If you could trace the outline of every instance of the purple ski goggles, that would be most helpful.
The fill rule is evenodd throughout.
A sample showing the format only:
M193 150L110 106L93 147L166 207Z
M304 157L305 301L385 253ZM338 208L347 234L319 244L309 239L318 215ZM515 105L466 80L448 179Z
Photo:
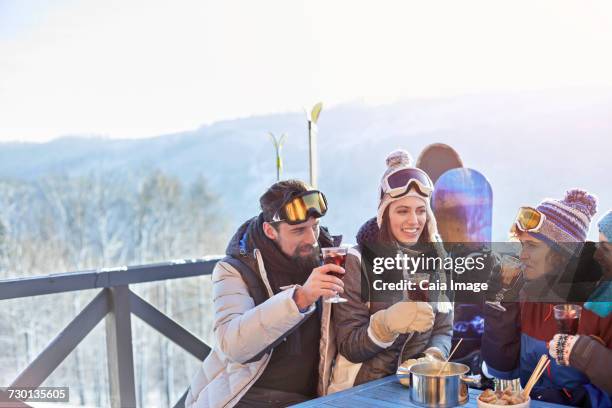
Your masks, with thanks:
M400 197L410 191L410 188L414 186L419 194L425 197L429 197L433 190L433 184L430 178L423 170L416 168L403 168L388 175L383 181L380 195L381 200L385 193L394 198Z

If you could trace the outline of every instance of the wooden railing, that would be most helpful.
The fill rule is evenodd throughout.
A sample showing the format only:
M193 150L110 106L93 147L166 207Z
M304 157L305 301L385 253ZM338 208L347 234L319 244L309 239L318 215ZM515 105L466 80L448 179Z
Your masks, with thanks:
M130 289L131 284L192 277L211 274L218 257L211 257L206 259L182 260L150 265L107 269L4 280L0 280L0 301L3 300L100 288L100 292L93 299L47 346L17 377L9 386L14 388L39 387L93 329L100 322L105 318L107 354L111 407L118 408L136 407L136 401L131 321L132 314L138 317L161 334L197 358L203 360L210 351L210 347ZM174 407L182 407L187 393L187 389ZM0 400L6 399L8 395L0 395ZM18 406L29 407L25 402Z

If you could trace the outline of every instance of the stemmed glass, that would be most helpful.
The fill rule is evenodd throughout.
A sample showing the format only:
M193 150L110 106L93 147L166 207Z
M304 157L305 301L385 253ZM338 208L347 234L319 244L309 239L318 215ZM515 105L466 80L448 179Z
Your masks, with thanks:
M507 310L501 303L504 298L504 294L515 286L523 272L524 267L520 260L514 256L506 254L502 256L501 263L501 278L502 286L499 292L495 296L495 301L486 301L485 303L497 310L504 312Z
M329 247L321 249L322 253L323 263L326 264L334 264L340 266L344 268L345 266L346 257L348 252L348 248L344 247ZM339 297L341 296L337 293L330 298L323 300L327 303L340 303L347 302L347 299ZM345 275L331 271L328 274L336 277L342 279Z

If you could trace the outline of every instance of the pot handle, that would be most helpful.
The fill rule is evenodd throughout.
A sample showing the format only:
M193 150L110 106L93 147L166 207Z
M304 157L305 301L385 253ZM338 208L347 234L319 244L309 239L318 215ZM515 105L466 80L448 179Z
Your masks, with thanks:
M463 376L463 374L460 378L461 381L466 384L476 386L474 387L479 388L482 386L480 374L472 377L470 376Z
M400 383L405 387L410 388L411 386L411 374L409 369L402 367L398 367L398 370L396 371L396 375Z

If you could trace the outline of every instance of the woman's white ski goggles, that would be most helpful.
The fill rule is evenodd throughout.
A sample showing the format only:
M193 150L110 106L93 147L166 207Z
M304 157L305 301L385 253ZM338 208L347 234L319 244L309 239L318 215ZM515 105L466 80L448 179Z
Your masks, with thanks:
M385 193L394 198L397 198L408 193L413 186L414 186L419 194L425 197L430 197L434 187L432 182L428 175L423 170L416 168L405 168L395 171L384 178L381 189L380 196L381 200Z

